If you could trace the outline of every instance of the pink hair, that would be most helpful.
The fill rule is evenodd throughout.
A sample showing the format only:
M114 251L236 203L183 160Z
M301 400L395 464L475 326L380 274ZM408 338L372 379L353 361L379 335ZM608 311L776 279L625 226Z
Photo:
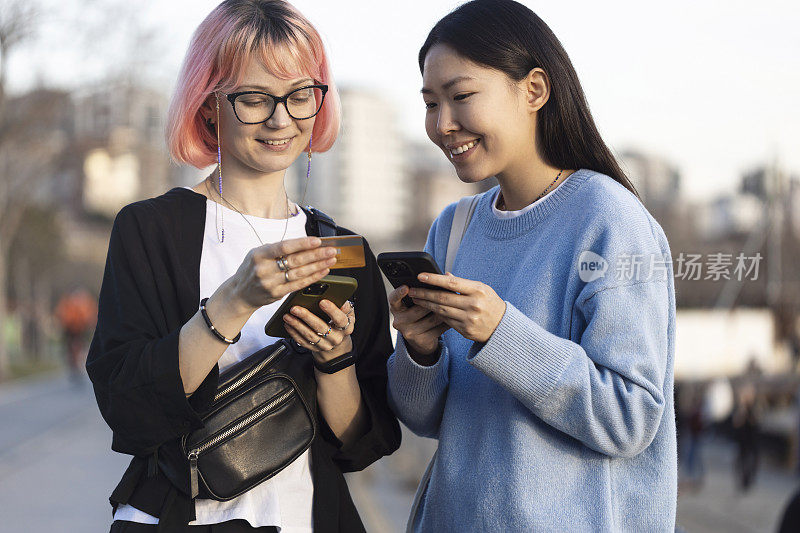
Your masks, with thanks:
M218 90L226 92L240 84L247 61L257 57L274 76L286 79L309 75L318 83L327 84L329 88L320 112L316 115L313 130L313 152L325 152L334 144L340 125L340 102L320 35L307 19L287 2L280 0L225 0L212 11L195 31L177 81L177 86L168 111L166 134L168 148L173 159L200 168L206 167L216 162L217 138L208 127L200 111L209 96Z

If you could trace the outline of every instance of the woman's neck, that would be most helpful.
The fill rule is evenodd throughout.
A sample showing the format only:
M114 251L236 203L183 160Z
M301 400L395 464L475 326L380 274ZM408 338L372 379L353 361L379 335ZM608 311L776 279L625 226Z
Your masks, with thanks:
M273 219L284 219L296 212L294 204L289 199L287 212L287 195L284 182L285 170L269 174L241 176L225 172L223 166L222 185L222 194L219 193L219 174L217 168L202 183L197 185L194 190L225 206L239 211L244 214Z
M505 171L496 176L501 189L501 196L498 201L499 209L507 211L516 211L522 209L553 190L571 174L575 171L553 167L538 159L532 161L530 160L518 168Z

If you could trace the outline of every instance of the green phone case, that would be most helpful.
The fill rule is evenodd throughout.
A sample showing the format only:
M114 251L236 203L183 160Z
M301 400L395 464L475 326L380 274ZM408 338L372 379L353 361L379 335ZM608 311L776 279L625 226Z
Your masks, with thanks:
M265 326L265 333L271 337L284 338L291 338L284 326L283 315L288 313L293 306L298 306L306 308L327 323L330 319L327 313L319 307L319 302L325 298L340 307L355 293L358 284L355 278L345 276L327 275L316 282L303 289L291 293ZM313 294L309 292L318 292L321 294Z

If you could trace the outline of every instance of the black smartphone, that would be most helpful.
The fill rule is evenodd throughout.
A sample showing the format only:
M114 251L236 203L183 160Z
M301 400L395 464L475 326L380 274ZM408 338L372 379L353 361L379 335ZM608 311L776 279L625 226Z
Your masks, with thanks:
M291 308L296 305L307 309L327 323L331 319L323 309L319 307L319 302L325 298L339 307L343 306L345 301L355 293L358 284L355 278L344 276L326 275L318 281L300 290L294 292L289 295L265 326L265 333L272 337L281 338L289 338L290 334L286 331L282 315L289 313Z
M440 287L427 284L418 280L418 274L425 272L439 274L443 274L431 255L426 252L418 251L410 251L406 252L388 252L380 253L377 257L378 265L393 287L397 288L403 285L416 288L429 288L435 290L447 290ZM401 300L408 308L414 305L412 299L407 295Z

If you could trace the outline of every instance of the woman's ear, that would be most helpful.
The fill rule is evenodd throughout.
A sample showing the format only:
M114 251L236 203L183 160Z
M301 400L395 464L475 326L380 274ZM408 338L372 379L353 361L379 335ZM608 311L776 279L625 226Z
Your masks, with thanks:
M525 93L526 101L529 112L535 112L542 108L549 98L550 92L550 80L546 73L543 69L536 67L529 72L520 82Z
M216 111L215 107L214 96L212 95L207 98L205 102L201 105L200 112L205 122L212 121L212 122L216 121Z

